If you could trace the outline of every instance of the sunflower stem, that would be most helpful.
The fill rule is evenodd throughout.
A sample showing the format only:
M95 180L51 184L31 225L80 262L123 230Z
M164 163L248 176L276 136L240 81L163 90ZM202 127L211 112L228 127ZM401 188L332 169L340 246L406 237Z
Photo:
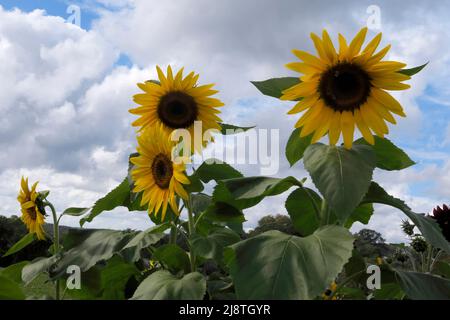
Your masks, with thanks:
M185 204L186 207L188 212L188 222L189 234L189 238L194 234L195 230L195 223L191 205L191 194L189 194L189 197ZM190 258L191 272L194 272L196 268L195 267L195 256L193 252L192 247L190 247L190 252L189 254Z
M59 219L58 219L56 211L54 207L49 201L45 202L45 206L47 206L51 209L52 213L53 221L53 244L54 254L58 254L60 249L59 242ZM60 283L58 278L55 283L55 298L56 300L60 300Z
M320 212L320 225L323 226L328 224L329 222L329 209L327 203L325 199L323 199L322 202Z

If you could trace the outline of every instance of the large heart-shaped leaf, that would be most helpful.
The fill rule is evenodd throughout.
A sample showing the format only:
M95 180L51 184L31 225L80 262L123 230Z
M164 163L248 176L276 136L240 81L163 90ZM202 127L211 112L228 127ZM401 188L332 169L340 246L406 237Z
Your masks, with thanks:
M122 248L121 253L125 260L131 262L137 261L140 257L141 250L151 245L156 243L166 235L163 232L171 226L167 223L147 229L137 234Z
M160 270L153 273L149 276L139 285L132 298L134 300L202 300L206 291L206 281L202 274L196 272L190 273L181 278L176 277L169 272L164 270Z
M372 147L376 155L377 161L376 166L381 169L392 171L393 170L399 170L407 168L415 164L405 152L401 149L396 146L389 140L385 138L381 138L374 135L375 143ZM370 146L362 137L353 143L357 144L361 144Z
M52 272L52 275L57 276L64 274L68 265L76 265L80 267L81 271L85 271L94 266L97 262L111 258L114 254L119 253L135 234L133 233L110 230L83 230L86 234L83 242L77 245L75 245L63 254L57 265ZM65 237L70 237L70 233L69 235Z
M415 300L450 300L450 280L446 279L430 274L415 272L411 272L396 270L398 277L399 283L408 298Z
M428 242L434 246L443 250L450 254L450 243L445 239L439 226L434 219L427 217L422 214L418 214L412 211L405 203L405 202L390 195L380 186L376 183L372 182L369 189L361 203L378 203L388 205L396 208L404 212L408 216L421 232Z
M269 231L250 239L235 244L227 249L226 258L235 287L238 299L311 299L321 294L336 277L351 256L353 247L353 237L347 229L337 226L326 226L319 229L310 236L302 238L285 234L278 231Z
M25 296L19 284L5 276L1 275L0 276L0 300L21 300L25 299Z
M175 272L181 271L188 272L190 268L190 262L189 257L185 251L176 244L166 244L168 245L163 245L159 247L154 251L153 255L153 259L158 261L167 268Z
M370 147L362 145L354 145L352 149L348 150L342 147L330 146L322 144L315 144L309 146L305 152L304 159L305 167L310 174L314 183L335 213L341 222L345 222L350 215L360 202L369 188L376 162L375 154Z
M292 221L294 228L303 236L307 236L313 233L320 225L320 220L319 213L322 200L316 192L308 188L298 188L288 196L285 205L287 211Z
M201 235L197 234L192 235L190 240L191 246L195 255L201 257L205 259L213 259L219 262L222 260L223 255L223 251L225 247L240 241L240 237L235 232L228 228L214 228L206 237Z

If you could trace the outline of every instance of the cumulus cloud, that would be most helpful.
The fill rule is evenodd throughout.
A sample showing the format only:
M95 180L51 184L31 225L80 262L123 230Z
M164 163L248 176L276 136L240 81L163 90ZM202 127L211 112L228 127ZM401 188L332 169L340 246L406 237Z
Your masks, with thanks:
M314 50L308 35L310 31L319 32L325 27L334 35L340 32L350 37L365 24L368 17L366 10L372 1L300 1L288 0L280 2L262 0L212 2L207 0L170 2L134 0L100 0L99 18L93 21L91 30L85 30L65 23L62 18L47 15L40 9L27 14L18 10L8 11L0 8L0 60L9 62L0 65L0 146L3 151L0 155L0 176L4 178L1 213L11 213L16 210L15 189L21 174L28 174L50 189L60 209L72 205L89 205L121 180L125 173L128 154L134 149L134 130L129 126L133 118L127 111L132 104L131 97L137 90L134 83L155 77L154 66L170 64L199 72L203 83L216 82L220 97L226 104L223 115L225 122L280 130L280 170L276 176L294 175L300 178L308 176L301 163L291 168L283 156L284 147L295 122L293 117L283 116L291 104L261 96L249 81L293 74L284 69L284 64L294 60L290 49ZM417 1L406 7L402 1L378 1L381 11L381 25L384 36L383 44L392 43L390 58L405 61L412 66L431 60L427 69L411 81L412 89L397 95L407 111L408 118L392 129L391 139L410 148L421 161L439 154L441 162L428 163L393 175L381 172L375 176L387 190L408 201L416 211L427 211L437 201L445 201L450 184L443 173L450 168L443 150L433 155L418 144L431 142L424 139L423 124L430 119L417 100L431 87L443 95L431 95L432 99L441 99L449 93L443 80L448 77L450 57L447 14L449 4L441 2L425 3ZM370 226L379 229L388 240L402 241L399 224L402 214L379 206ZM123 228L145 226L149 222L144 215L128 214L121 210L97 218L91 226ZM247 227L251 227L265 214L286 213L284 207L285 194L268 199L247 212ZM420 196L411 186L417 183L429 183L430 179L435 182ZM116 62L120 54L128 56L134 67L117 66ZM238 166L247 175L260 174L257 165Z

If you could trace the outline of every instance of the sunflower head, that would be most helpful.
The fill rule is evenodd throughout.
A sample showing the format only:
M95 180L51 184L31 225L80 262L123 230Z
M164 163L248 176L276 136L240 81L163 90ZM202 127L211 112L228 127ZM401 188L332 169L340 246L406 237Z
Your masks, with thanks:
M128 111L140 117L131 124L143 130L154 125L159 127L168 134L178 129L185 129L189 131L191 143L190 148L194 147L198 153L205 144L213 139L207 134L203 141L205 131L213 129L220 130L220 124L221 119L217 116L220 112L217 108L224 105L220 100L211 97L218 92L212 89L215 84L197 85L199 75L192 72L183 78L183 68L178 71L174 77L171 66L168 66L166 75L157 65L157 70L159 81L148 81L144 83L138 83L138 87L145 92L134 96L134 100L139 106ZM194 136L194 133L198 135L200 133L194 132L194 124L201 121L201 137ZM193 144L196 138L200 143Z
M35 233L39 240L45 240L45 233L43 227L44 222L45 224L44 210L38 193L36 189L38 182L35 182L30 189L28 185L28 178L21 177L21 188L19 192L18 198L17 198L21 206L21 210L22 214L21 219L27 227L30 233Z
M131 176L134 182L134 187L133 192L142 192L141 206L148 205L148 212L156 216L161 208L162 219L163 221L169 205L175 214L179 214L176 196L187 199L188 195L182 185L191 183L185 175L185 163L189 161L180 157L174 160L173 153L174 144L170 141L169 136L162 131L160 127L150 127L144 131L137 137L138 143L137 149L139 156L130 159L135 168L131 171Z
M442 230L444 236L450 243L450 208L445 204L441 206L443 207L438 206L434 209L432 214L430 217L434 219L439 225Z
M305 111L296 124L296 128L301 128L301 137L313 134L312 143L316 142L325 135L329 135L330 144L335 145L342 133L345 147L350 149L353 142L355 127L357 127L366 141L374 145L373 133L381 137L388 133L386 122L397 123L392 114L405 116L401 105L385 90L403 90L410 87L402 82L411 78L399 72L406 64L394 61L381 61L389 50L390 45L375 53L381 39L381 33L376 36L363 48L363 44L367 33L367 28L363 28L348 45L343 35L339 34L339 49L336 50L326 30L323 31L322 38L313 33L311 34L318 56L302 51L293 49L293 53L302 61L286 64L289 69L303 74L300 78L301 82L283 91L282 100L300 100L288 114L293 114Z

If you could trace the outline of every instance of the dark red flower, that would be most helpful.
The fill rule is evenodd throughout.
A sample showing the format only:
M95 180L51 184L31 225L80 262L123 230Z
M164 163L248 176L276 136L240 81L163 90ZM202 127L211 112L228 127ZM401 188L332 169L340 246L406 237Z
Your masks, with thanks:
M447 205L443 204L442 208L438 206L434 209L432 214L430 217L436 220L436 221L439 225L442 231L445 238L450 242L450 209Z

